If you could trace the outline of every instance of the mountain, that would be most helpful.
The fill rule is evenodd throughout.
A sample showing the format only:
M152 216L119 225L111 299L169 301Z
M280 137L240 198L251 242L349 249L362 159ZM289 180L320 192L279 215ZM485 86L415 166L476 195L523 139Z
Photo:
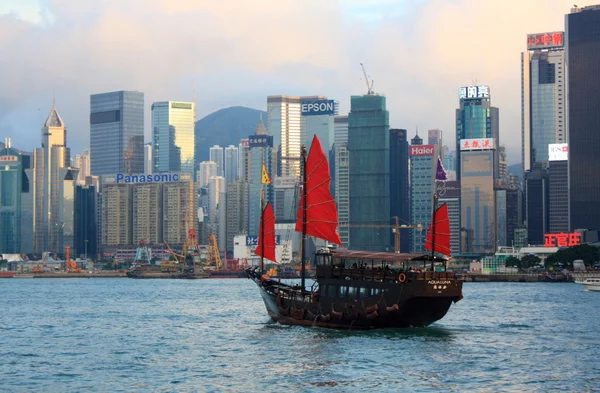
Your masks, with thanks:
M519 179L523 179L522 166L521 162L516 164L510 165L507 166L507 172L514 175L518 176Z
M210 114L196 122L195 127L195 132L197 163L209 160L209 149L214 145L219 145L225 147L231 145L238 146L241 139L249 138L248 136L254 134L262 115L263 122L266 122L266 112L246 107L236 106L219 110Z

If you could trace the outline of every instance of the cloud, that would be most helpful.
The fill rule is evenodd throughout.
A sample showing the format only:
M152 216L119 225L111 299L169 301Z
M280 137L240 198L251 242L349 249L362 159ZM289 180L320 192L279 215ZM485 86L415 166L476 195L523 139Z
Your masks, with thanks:
M520 157L520 53L524 49L526 33L563 30L564 16L572 4L566 1L550 0L541 7L538 1L416 0L374 0L368 10L357 0L256 0L251 2L240 0L209 1L193 0L166 1L112 0L92 2L72 0L46 0L37 3L40 18L20 18L17 11L0 17L0 135L12 137L14 146L29 150L40 145L39 130L50 109L54 90L59 111L69 127L69 143L75 152L87 147L89 139L89 94L125 89L144 91L146 103L146 138L149 139L149 105L157 100L191 100L196 86L199 118L222 107L241 104L264 110L269 94L323 94L339 100L342 112L349 110L350 94L363 94L366 90L359 63L364 63L375 84L375 90L386 95L392 126L413 129L442 128L447 144L453 138L458 87L476 82L490 85L493 105L500 107L501 142L509 147L509 161L516 162Z

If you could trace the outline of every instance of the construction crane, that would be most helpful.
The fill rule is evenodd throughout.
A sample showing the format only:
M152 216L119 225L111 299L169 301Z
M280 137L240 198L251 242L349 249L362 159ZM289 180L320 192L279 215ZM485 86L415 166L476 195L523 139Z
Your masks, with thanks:
M367 74L364 66L363 63L360 63L364 75L365 81L367 88L367 94L370 95L374 95L373 87L374 81L370 78L369 78ZM370 83L369 81L370 79Z
M81 273L82 271L81 269L77 267L77 265L75 261L71 261L70 254L70 246L66 246L65 249L65 262L69 273Z
M214 263L216 270L220 270L224 267L220 256L220 252L218 247L216 238L215 234L211 234L209 238L207 261L209 263Z
M403 229L411 229L411 228L420 230L424 229L422 224L410 225L399 225L399 216L394 216L393 219L395 219L395 225L381 225L359 224L341 224L338 226L349 227L376 228L391 228L394 234L394 249L395 253L400 253L400 230Z

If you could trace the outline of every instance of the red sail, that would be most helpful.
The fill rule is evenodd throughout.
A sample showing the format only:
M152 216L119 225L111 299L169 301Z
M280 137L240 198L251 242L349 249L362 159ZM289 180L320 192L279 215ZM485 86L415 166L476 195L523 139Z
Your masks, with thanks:
M258 245L254 253L255 255L262 256L269 260L277 263L276 258L276 246L275 223L275 215L270 202L265 207L263 211L259 229ZM264 250L262 246L264 242Z
M306 216L306 234L312 236L322 239L334 244L343 245L337 231L338 220L336 204L330 192L331 179L328 161L317 136L314 135L310 151L307 158L304 170L306 171L306 199L307 203ZM303 199L301 196L299 206L295 231L302 232L303 217Z
M432 222L429 227L426 239L425 248L427 250L432 250L432 235L434 227L434 220L435 222L435 237L434 242L435 252L447 256L451 256L450 241L450 223L448 213L448 207L446 203L443 203L435 212Z

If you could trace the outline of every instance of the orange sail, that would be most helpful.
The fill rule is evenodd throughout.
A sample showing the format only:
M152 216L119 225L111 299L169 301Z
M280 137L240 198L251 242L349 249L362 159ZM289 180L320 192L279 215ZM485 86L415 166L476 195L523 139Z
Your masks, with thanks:
M270 202L268 202L262 213L259 230L258 245L254 253L256 255L261 256L269 260L277 263L276 256L276 245L275 222L275 215Z
M303 222L303 217L304 195L306 196L306 235L313 236L342 246L341 240L337 232L338 218L336 204L330 192L331 179L328 161L320 142L316 135L314 135L310 151L307 158L304 170L306 171L306 190L304 190L300 199L300 206L297 213L296 231L302 232Z
M426 239L425 248L427 250L432 250L432 242L434 245L434 252L447 256L451 256L450 241L450 236L451 232L450 227L450 223L448 213L448 207L446 202L436 209L432 222L429 227ZM432 235L435 229L435 237Z

